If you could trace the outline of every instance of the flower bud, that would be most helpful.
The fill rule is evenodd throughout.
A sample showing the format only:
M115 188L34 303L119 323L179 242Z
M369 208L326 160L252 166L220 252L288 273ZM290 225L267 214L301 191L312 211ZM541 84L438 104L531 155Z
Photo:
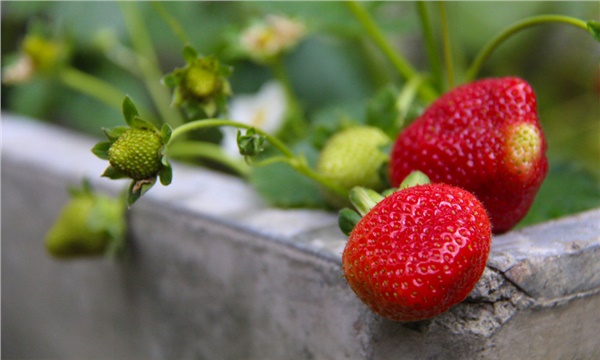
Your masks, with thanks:
M297 45L297 44L305 34L305 27L302 23L284 16L273 15L269 15L261 22L247 28L241 35L240 40L240 44L242 48L250 57L259 62L267 62Z

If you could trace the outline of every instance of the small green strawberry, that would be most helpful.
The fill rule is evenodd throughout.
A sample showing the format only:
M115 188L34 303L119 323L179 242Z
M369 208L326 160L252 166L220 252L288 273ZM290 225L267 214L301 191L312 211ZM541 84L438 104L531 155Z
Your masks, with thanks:
M389 157L380 149L391 142L390 138L379 128L367 126L355 126L346 129L336 134L329 139L322 150L317 165L317 171L337 185L349 190L356 186L360 186L380 190L384 188L385 184L380 175L380 170ZM335 204L346 204L342 199L332 198L332 194L326 196Z
M160 131L152 124L140 118L136 108L130 98L126 97L123 103L123 113L128 127L121 126L110 129L103 129L108 141L98 143L92 150L95 155L104 160L109 160L109 166L102 175L111 179L130 178L132 182L129 189L127 201L130 206L156 183L157 176L163 185L169 185L172 179L172 169L165 155L165 149L170 139L171 133L171 128L165 124Z
M220 64L216 57L212 56L201 57L196 50L189 46L186 46L183 51L183 56L186 62L184 67L175 69L174 71L168 74L162 79L162 83L167 86L174 89L172 100L172 104L182 108L190 118L213 117L225 111L226 101L231 94L231 88L227 78L231 74L231 69L227 66Z
M75 190L71 190L72 198L62 209L51 228L46 232L45 243L47 251L54 257L64 259L93 256L99 256L120 250L123 245L125 230L124 209L121 202L116 199L95 194L85 182L84 188Z
M110 165L116 170L124 174L128 177L134 180L143 180L154 177L158 174L162 166L161 159L162 156L161 151L164 145L162 139L156 131L149 129L144 129L130 128L120 135L114 143L110 147L108 151Z

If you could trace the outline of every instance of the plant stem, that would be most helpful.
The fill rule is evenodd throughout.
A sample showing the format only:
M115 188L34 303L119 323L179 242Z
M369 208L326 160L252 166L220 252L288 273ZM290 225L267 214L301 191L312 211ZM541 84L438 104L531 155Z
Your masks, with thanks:
M394 49L385 37L380 29L365 8L356 1L350 0L345 2L356 18L361 24L369 36L373 39L375 43L390 61L401 76L406 80L408 80L417 75L417 73L407 60L399 53ZM432 101L437 98L437 94L434 89L426 84L424 84L420 87L419 92L426 101Z
M577 27L582 29L588 31L586 22L582 20L572 17L560 15L540 15L527 18L510 25L489 41L478 54L467 72L466 80L471 81L475 79L479 72L483 64L493 52L501 43L512 35L523 29L537 25L554 22L563 23Z
M168 123L174 127L183 123L184 121L180 113L174 109L170 107L170 95L169 90L163 87L160 83L162 76L157 57L151 40L144 23L144 20L135 2L120 2L121 8L125 20L125 24L129 33L132 44L138 56L138 62L147 88L164 122Z
M450 89L454 87L454 73L452 59L452 52L447 19L444 1L443 0L439 2L440 12L443 40L444 58L445 62L448 85Z
M60 71L58 76L60 81L71 88L94 98L115 109L121 111L123 100L125 93L119 89L101 79L72 67L66 67ZM144 109L139 109L143 117L149 120L154 118L150 112Z
M218 145L210 143L195 141L181 141L171 145L168 149L167 156L178 157L200 157L212 160L224 165L233 170L240 175L246 177L249 173L249 167L244 162L233 159L225 154L221 147Z
M306 127L306 121L302 112L302 108L294 90L290 79L286 70L283 57L280 55L275 58L270 64L272 70L275 77L282 85L285 91L287 104L286 119L287 124L283 126L290 130L290 136L297 138L302 137Z
M443 88L442 70L441 61L439 54L437 50L436 43L433 33L431 22L426 2L421 0L417 2L417 8L419 15L427 52L429 63L433 78L433 82L438 92L441 92Z
M169 13L165 8L162 3L157 1L153 1L152 4L155 9L161 16L170 27L173 32L179 39L184 45L191 43L180 22Z
M170 137L169 145L175 139L190 131L213 127L227 126L245 129L254 129L256 133L262 136L278 150L283 154L283 157L279 158L301 174L308 177L333 191L343 197L348 197L348 191L311 169L306 160L303 156L297 156L281 141L277 138L267 133L260 129L247 124L232 121L223 119L204 119L202 120L197 120L186 123L174 129Z

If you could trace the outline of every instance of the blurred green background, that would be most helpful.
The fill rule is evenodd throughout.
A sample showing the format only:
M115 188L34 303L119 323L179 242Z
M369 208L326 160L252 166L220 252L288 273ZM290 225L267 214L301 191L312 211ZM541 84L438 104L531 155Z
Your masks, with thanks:
M515 75L526 79L536 91L541 122L548 139L551 171L525 224L567 213L600 206L600 46L585 31L560 24L548 24L525 30L501 45L484 66L479 77ZM253 92L272 76L269 69L231 56L227 46L228 36L246 25L254 18L271 13L283 13L306 21L310 34L286 59L293 86L300 98L309 118L332 107L364 102L388 83L403 84L394 70L373 45L343 2L162 2L161 6L180 22L195 48L204 54L215 54L224 62L235 67L231 80L234 94ZM7 66L32 20L41 21L72 45L72 66L97 76L117 87L144 106L151 108L151 102L143 81L108 59L99 44L100 34L112 33L127 47L131 44L118 2L2 2L2 67ZM458 80L482 46L501 30L512 23L528 16L551 13L573 16L584 20L600 18L600 3L571 1L501 2L469 2L446 2L456 76ZM39 77L28 83L9 87L2 85L2 110L25 115L97 136L101 135L100 128L120 125L123 121L120 112L62 85L51 78ZM420 70L426 71L428 67L424 44L414 2L370 2L365 4L395 46ZM147 25L164 74L184 64L181 55L183 45L152 2L141 2L136 4ZM440 27L437 3L428 4L438 39Z

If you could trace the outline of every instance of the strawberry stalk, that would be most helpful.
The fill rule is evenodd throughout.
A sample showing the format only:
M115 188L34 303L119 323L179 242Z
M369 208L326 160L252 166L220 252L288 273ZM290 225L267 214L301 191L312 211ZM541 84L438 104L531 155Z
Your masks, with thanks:
M416 5L419 16L427 53L428 62L431 72L434 85L437 91L440 92L443 90L443 80L441 60L436 45L436 41L433 34L433 29L426 2L424 1L418 1Z
M212 127L228 126L251 131L261 137L265 139L281 152L283 156L273 158L266 160L272 162L285 162L299 173L321 184L344 198L348 196L348 191L342 187L334 183L311 168L304 157L295 155L281 140L261 130L250 125L229 120L221 119L205 119L188 122L182 125L173 130L168 146L177 138L190 131ZM260 166L265 164L264 161Z
M160 81L163 75L151 40L145 25L144 20L136 4L132 2L120 3L122 13L125 20L124 22L129 33L133 47L138 54L138 64L147 88L162 119L169 119L170 125L174 127L185 122L180 113L170 106L169 100L170 96L169 91L161 85Z
M469 82L475 79L483 64L491 55L500 44L514 34L524 29L537 25L556 22L574 26L589 32L594 36L593 22L591 21L586 22L582 20L573 17L561 15L540 15L527 18L517 22L509 26L502 31L495 37L490 40L488 44L484 46L475 59L467 72L466 81Z
M442 30L443 49L444 57L444 61L446 69L446 74L449 88L454 88L454 72L452 60L452 53L449 33L448 24L445 5L443 1L440 1L439 4L440 13Z
M180 158L191 157L199 157L217 162L222 165L233 171L241 176L247 176L249 172L249 167L242 161L238 161L233 159L225 153L220 145L206 142L192 141L180 141L171 145L168 150L168 156Z
M380 29L370 15L362 5L356 1L346 1L346 4L356 18L361 24L367 33L384 54L390 61L402 77L408 80L418 75L417 71L410 64L397 50L393 48ZM427 101L433 101L439 96L434 89L427 84L423 84L419 89L420 95Z
M91 97L115 109L121 110L121 108L124 92L105 81L97 77L81 71L71 66L65 66L58 74L58 79L65 85L73 89ZM152 113L146 109L138 109L144 118L149 119L153 119Z

